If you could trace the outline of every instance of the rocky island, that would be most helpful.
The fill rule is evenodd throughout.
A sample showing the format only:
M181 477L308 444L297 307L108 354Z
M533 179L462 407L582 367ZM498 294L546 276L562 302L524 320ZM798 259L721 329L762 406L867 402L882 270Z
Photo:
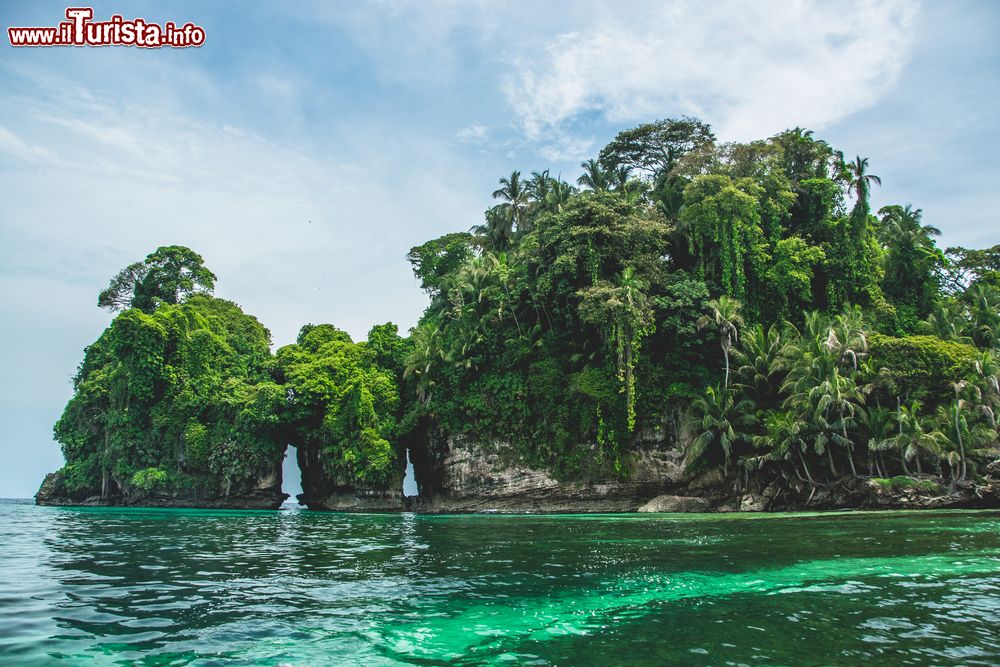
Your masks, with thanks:
M882 183L862 157L851 159L799 128L751 143L717 143L710 127L694 118L661 120L622 132L583 168L575 186L545 172L503 177L482 223L414 247L407 257L430 302L420 322L404 338L393 323L375 326L361 343L331 324L303 326L295 343L272 352L269 330L234 303L212 296L216 278L197 253L183 246L165 246L117 273L97 303L118 315L86 352L74 378L74 394L54 430L67 464L46 477L35 499L39 504L275 509L284 501L280 465L292 446L302 476L301 504L315 510L457 512L751 511L800 509L1000 506L996 411L1000 406L1000 246L982 250L937 247L937 231L909 204L870 209L870 190ZM405 498L401 486L409 452L420 495Z

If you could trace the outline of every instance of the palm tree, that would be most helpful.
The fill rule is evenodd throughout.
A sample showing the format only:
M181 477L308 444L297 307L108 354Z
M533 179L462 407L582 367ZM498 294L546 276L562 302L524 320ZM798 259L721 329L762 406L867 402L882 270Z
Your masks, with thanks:
M870 459L869 469L876 471L879 477L888 476L884 469L884 461L881 461L881 452L895 447L897 420L895 411L883 407L878 404L859 411L859 422L868 436L868 448Z
M787 463L795 475L802 479L799 473L799 464L806 479L815 491L816 483L804 454L811 452L806 438L807 426L800 416L790 411L777 410L768 412L763 420L766 433L762 435L753 435L752 440L756 448L768 450L765 454L747 459L744 463L749 466L760 466L768 461L783 461Z
M967 461L970 456L996 455L996 448L990 446L996 443L998 435L996 430L985 423L979 422L969 423L962 400L958 399L950 405L939 407L937 413L937 426L936 435L940 449L944 452L951 471L952 483L964 481L967 475ZM960 473L955 474L956 468Z
M857 306L848 306L839 314L833 318L824 346L833 354L838 357L839 363L846 365L850 362L850 368L856 371L859 365L859 359L868 353L867 327L862 309Z
M934 276L935 267L945 262L943 254L937 247L933 238L940 235L940 229L921 223L922 210L906 206L890 205L879 210L882 224L878 231L880 240L888 251L885 261L885 275L884 282L886 293L898 303L908 303L917 307L922 315L926 313L939 292L938 283Z
M486 261L489 278L500 288L500 293L496 299L498 303L498 317L502 318L502 314L505 307L511 314L519 335L523 337L523 331L517 316L516 308L520 295L515 298L511 291L511 284L518 283L514 278L514 268L509 262L507 253L502 252L498 253L489 253L482 258Z
M758 405L766 400L776 398L780 388L778 376L782 369L782 351L785 344L777 324L772 324L766 331L761 324L757 324L744 332L739 345L732 350L740 365L736 374L751 393Z
M610 183L609 174L597 160L591 159L584 162L579 165L584 169L584 173L578 178L577 183L596 192L604 191L609 189Z
M830 376L810 391L811 402L814 406L814 416L818 424L826 425L831 433L831 440L846 449L852 475L857 477L857 470L855 464L853 446L848 433L849 428L854 427L856 410L864 401L863 394L852 378L840 374L839 369L835 368ZM831 412L838 418L830 423L829 418Z
M710 300L707 305L709 312L701 317L698 321L699 328L714 327L718 334L725 361L725 370L723 390L728 393L730 369L730 351L734 342L738 340L739 328L745 323L740 313L741 305L739 301L726 295L722 295L717 299Z
M479 243L485 250L491 249L497 252L506 251L511 245L514 238L514 221L510 205L505 203L491 207L486 211L484 224L476 225L469 229L472 233L485 240Z
M574 187L568 183L558 178L552 180L551 188L545 201L546 210L554 212L560 212L563 206L567 203L576 191Z
M991 286L980 284L975 284L967 295L971 302L970 307L970 313L972 321L972 337L977 346L984 348L996 348L1000 343L1000 292Z
M926 319L918 323L918 331L924 334L933 335L943 340L971 344L973 340L965 334L969 323L945 303L938 303Z
M813 449L820 455L826 453L830 470L835 477L840 475L833 454L833 445L846 449L852 472L856 475L851 444L847 430L855 425L853 419L859 396L858 387L833 368L831 377L818 377L816 371L821 370L818 364L812 364L810 372L795 375L794 381L786 382L785 390L790 394L782 407L803 422L803 436L811 440Z
M882 226L880 230L880 240L884 246L902 246L916 248L926 248L934 245L933 237L941 236L941 231L934 226L921 224L922 209L913 209L911 205L902 206L892 205L880 208L879 213L882 217Z
M532 178L525 184L525 188L529 195L529 197L537 202L544 202L547 198L551 190L553 180L549 175L549 171L545 170L541 172L532 172Z
M750 441L747 429L755 420L753 405L749 400L734 401L725 390L710 386L706 390L705 395L696 399L692 404L693 425L699 433L689 446L686 457L689 466L717 451L723 455L725 469L729 472L734 457L736 444L741 441Z
M910 406L902 406L900 410L900 433L895 438L896 446L900 453L902 462L906 471L906 461L915 461L918 475L922 473L921 464L921 454L929 454L937 458L940 454L940 437L935 430L933 421L920 415L922 404L918 401L913 401Z
M782 352L783 362L789 369L782 390L787 396L784 407L801 415L814 435L816 450L827 450L831 471L838 474L829 444L838 444L846 449L852 473L857 474L853 453L853 446L848 432L854 425L855 412L864 402L864 391L855 380L857 360L867 345L859 313L848 311L831 322L822 313L806 313L805 331L796 338L791 339ZM850 362L845 373L841 367Z
M868 212L870 193L872 184L881 185L881 180L879 176L867 173L870 159L857 156L854 161L846 164L845 168L850 178L848 191L857 194L857 203L854 210Z
M631 167L624 165L618 165L606 171L608 180L614 189L618 190L627 191L629 184L629 178L631 171Z
M955 394L955 399L952 406L954 433L958 447L960 468L961 468L960 476L958 481L964 481L967 474L966 457L964 444L962 436L963 426L963 408L967 407L967 403L961 398L961 393L969 384L965 381L951 383Z
M428 323L423 323L412 329L410 333L411 349L405 361L404 377L414 376L416 381L416 391L418 399L425 403L430 400L432 390L436 383L433 379L433 372L435 365L444 355L439 343L438 335L442 330Z
M513 171L509 177L503 177L499 179L500 187L492 193L493 198L498 199L508 205L515 229L520 231L524 223L524 217L530 202L529 194L521 177L520 171Z
M981 351L974 364L975 374L973 378L981 398L980 409L992 425L996 426L996 420L994 408L1000 409L1000 359L989 351Z

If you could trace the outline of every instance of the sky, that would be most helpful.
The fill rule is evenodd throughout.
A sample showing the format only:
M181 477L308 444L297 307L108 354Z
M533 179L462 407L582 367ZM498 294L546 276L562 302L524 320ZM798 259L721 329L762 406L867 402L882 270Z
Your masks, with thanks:
M988 246L999 242L995 198L1000 166L1000 2L665 1L536 3L515 1L201 2L146 3L120 0L93 4L97 21L114 15L205 27L207 39L201 48L149 50L125 47L12 48L3 34L0 55L0 497L28 497L63 460L50 431L71 393L70 380L86 346L109 324L112 315L96 307L96 296L118 270L162 245L183 244L198 251L218 277L215 295L235 301L269 327L276 347L293 342L302 324L330 322L362 340L372 325L392 320L404 332L414 325L427 302L404 257L411 246L479 223L500 175L549 169L570 181L617 131L659 118L693 114L712 124L721 141L763 138L792 126L807 127L849 156L869 156L871 171L883 179L872 204L909 203L924 210L924 221L943 229L942 245ZM64 16L64 3L0 1L2 26L55 26Z

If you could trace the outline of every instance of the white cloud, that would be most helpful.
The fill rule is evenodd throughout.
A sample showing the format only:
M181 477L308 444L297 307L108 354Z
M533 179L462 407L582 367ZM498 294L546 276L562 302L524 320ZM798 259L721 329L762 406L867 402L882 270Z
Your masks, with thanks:
M0 154L5 154L17 160L45 163L51 166L59 166L61 161L53 150L42 146L29 144L5 127L0 126Z
M460 140L466 143L478 143L483 141L487 135L487 128L482 125L473 125L459 129L456 133L456 137Z
M536 138L567 125L582 114L596 112L613 122L631 122L679 114L696 115L711 123L726 140L755 138L798 125L819 129L876 102L896 80L910 53L915 7L903 0L847 4L802 0L794 3L760 2L679 2L649 5L622 16L603 11L591 25L549 39L542 56L517 61L503 88L508 102L520 118L526 135Z
M164 244L179 243L197 249L220 278L218 295L235 300L271 328L279 345L291 342L302 323L334 322L361 339L371 325L393 319L404 330L415 322L426 301L403 258L410 247L452 228L469 226L480 216L482 196L467 180L475 177L446 150L448 138L436 139L378 125L375 135L359 123L328 139L335 150L323 151L265 137L244 126L198 118L179 110L88 99L67 83L40 89L59 90L59 96L0 100L0 117L9 118L11 130L0 125L0 172L3 176L5 216L1 216L0 288L10 288L43 274L57 276L41 303L62 303L77 299L82 284L94 296L117 269ZM399 171L399 164L411 159L422 164L419 170ZM90 339L74 340L77 350ZM24 313L26 327L33 314Z
M489 40L501 26L500 21L516 11L506 3L493 0L466 3L459 0L371 0L348 3L334 3L313 0L285 6L279 10L312 23L326 23L340 28L355 46L370 55L366 64L371 66L379 79L396 85L411 86L438 85L453 81L464 63L464 54L458 44L469 35L480 41Z
M553 162L582 160L591 155L595 142L594 138L579 137L560 131L550 132L547 142L538 149L538 154L545 159Z

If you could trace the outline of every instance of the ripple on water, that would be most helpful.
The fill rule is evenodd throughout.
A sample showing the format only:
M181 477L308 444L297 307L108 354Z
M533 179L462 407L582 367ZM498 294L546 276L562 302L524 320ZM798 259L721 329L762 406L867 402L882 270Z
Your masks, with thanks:
M915 513L776 516L622 517L339 515L298 512L212 512L120 509L64 509L0 504L5 540L0 585L0 664L129 663L258 665L399 664L606 664L606 656L627 656L629 665L784 663L999 663L996 637L1000 628L1000 523L995 513Z

